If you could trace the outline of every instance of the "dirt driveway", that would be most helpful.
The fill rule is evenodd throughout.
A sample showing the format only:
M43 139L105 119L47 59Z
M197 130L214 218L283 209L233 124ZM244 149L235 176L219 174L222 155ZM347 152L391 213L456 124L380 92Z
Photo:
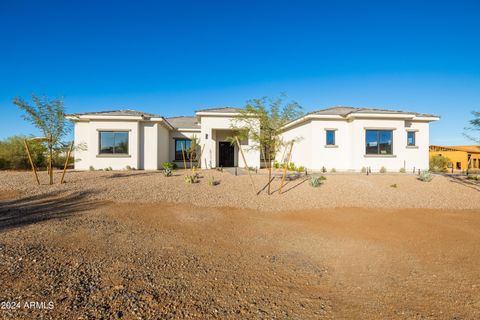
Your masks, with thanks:
M106 202L83 202L80 195L75 198L33 198L28 201L0 200L0 217L2 221L0 233L0 301L21 302L21 307L14 310L0 310L0 318L12 319L29 318L42 314L46 318L96 319L101 318L145 319L156 318L282 318L313 319L318 318L429 319L480 319L480 211L374 209L318 209L284 212L267 212L222 208L201 208L178 204L133 204ZM24 302L53 302L53 309L25 309Z

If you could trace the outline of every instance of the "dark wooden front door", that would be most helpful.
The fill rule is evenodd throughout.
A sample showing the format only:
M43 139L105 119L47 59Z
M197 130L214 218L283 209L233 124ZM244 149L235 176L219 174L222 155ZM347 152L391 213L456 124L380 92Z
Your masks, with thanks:
M232 143L226 142L219 142L219 166L222 167L233 167L234 165L234 146L230 144Z

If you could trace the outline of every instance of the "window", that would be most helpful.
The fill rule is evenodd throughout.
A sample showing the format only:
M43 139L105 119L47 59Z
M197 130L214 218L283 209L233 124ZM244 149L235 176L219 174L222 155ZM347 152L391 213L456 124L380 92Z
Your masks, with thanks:
M366 154L377 155L393 155L393 130L366 130Z
M128 155L128 132L122 131L99 131L99 154L115 154Z
M326 145L333 146L331 145L335 145L335 130L326 130Z
M408 131L407 134L407 146L414 146L416 145L415 136L415 132L413 131Z
M175 160L183 160L182 149L182 145L183 147L184 152L185 156L185 159L188 160L190 159L190 153L186 150L189 150L191 145L191 140L189 139L175 139Z

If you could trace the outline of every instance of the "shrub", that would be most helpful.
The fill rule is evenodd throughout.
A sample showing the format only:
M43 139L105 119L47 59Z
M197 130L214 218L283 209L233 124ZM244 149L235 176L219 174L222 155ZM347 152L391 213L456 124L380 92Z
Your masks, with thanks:
M129 171L133 169L132 168L130 165L128 165L124 168Z
M112 167L108 167L103 170L105 171L112 171Z
M391 185L390 186L390 187L395 188L397 188L397 184L396 183Z
M422 171L419 177L417 178L421 181L426 182L430 182L433 178L432 174L428 171Z
M387 171L387 169L383 166L382 166L379 171L381 173L386 173Z
M165 169L164 169L163 173L165 177L170 177L172 174L172 169L167 168Z
M447 170L448 164L450 161L449 159L443 156L439 155L432 155L434 156L430 157L429 163L429 167L430 171L437 172L446 172Z
M320 178L322 177L316 176L311 176L309 181L311 186L314 187L319 187L323 182L321 181L325 180Z
M321 168L322 173L326 173L327 172L327 168L326 170L325 166L322 166L322 170Z
M0 169L30 169L31 167L24 145L24 140L29 138L24 136L13 136L0 141ZM47 167L47 149L43 143L29 141L28 144L33 161L36 167Z
M220 181L217 180L216 181L212 175L211 178L208 182L209 185L211 186L215 186L220 184Z
M96 169L91 165L90 164L89 169L90 171L94 171Z
M166 162L162 163L163 170L164 169L168 169L172 170L176 169L177 165L175 163L171 162Z
M367 168L366 167L362 167L361 170L362 173L366 173L367 172Z
M323 181L328 179L324 176L322 175L318 178Z
M275 161L274 160L273 167L273 168L278 169L280 168L280 166L279 162Z
M476 174L468 174L467 177L467 179L472 180L480 180L480 175Z
M305 171L305 167L304 166L300 166L296 168L296 171L299 173L301 173Z
M402 173L406 173L406 172L405 168L401 167L403 168L400 168L399 172Z
M197 183L199 182L199 178L198 174L194 173L196 174L188 175L187 174L184 178L185 182L188 183L192 184Z
M333 167L331 170L332 173L335 173L336 171L335 167L334 169Z
M288 168L286 168L290 171L296 171L296 167L294 162L290 162L288 165Z

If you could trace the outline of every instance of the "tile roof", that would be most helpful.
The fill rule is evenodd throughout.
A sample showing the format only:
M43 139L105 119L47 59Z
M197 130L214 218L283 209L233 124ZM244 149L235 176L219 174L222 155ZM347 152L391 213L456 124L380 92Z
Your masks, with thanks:
M126 110L117 110L105 111L93 112L77 113L67 115L69 116L73 116L90 115L111 116L135 116L156 117L162 117L159 115L128 109L124 109Z
M197 120L196 117L192 116L177 116L179 117L174 117L166 118L166 119L174 128L179 129L177 128L192 129L200 129L200 125L199 125Z
M195 111L198 112L206 112L223 113L236 113L242 110L242 108L230 107L223 107L221 108L210 108L198 110Z
M330 108L322 109L308 113L308 114L329 115L339 115L345 117L352 113L375 114L413 114L417 116L421 116L436 117L435 115L427 114L423 114L415 112L402 111L398 110L383 109L371 108L358 108L346 106L336 106Z

